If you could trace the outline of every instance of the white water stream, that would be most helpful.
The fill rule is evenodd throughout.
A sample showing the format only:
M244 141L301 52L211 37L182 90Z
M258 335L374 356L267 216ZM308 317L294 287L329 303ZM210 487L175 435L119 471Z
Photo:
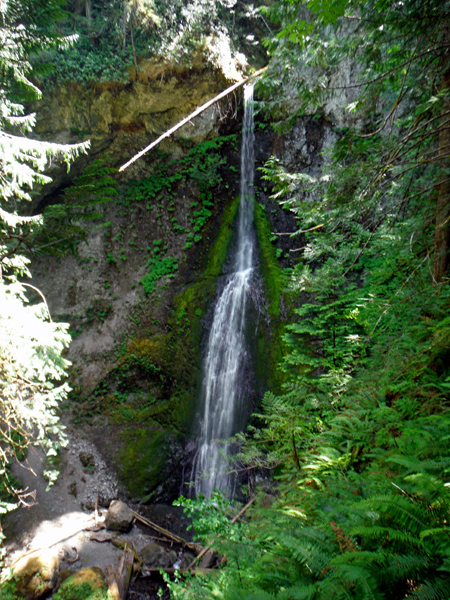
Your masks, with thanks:
M244 115L242 139L241 163L240 202L238 221L238 243L233 270L215 306L213 321L209 336L204 369L204 378L202 388L203 412L198 448L194 461L192 478L195 483L195 493L210 498L215 488L232 496L234 486L228 463L229 444L226 440L236 432L236 421L244 400L242 377L242 367L246 352L245 328L247 303L250 282L254 272L254 245L252 233L254 193L253 189L254 169L253 85L247 85L244 90Z

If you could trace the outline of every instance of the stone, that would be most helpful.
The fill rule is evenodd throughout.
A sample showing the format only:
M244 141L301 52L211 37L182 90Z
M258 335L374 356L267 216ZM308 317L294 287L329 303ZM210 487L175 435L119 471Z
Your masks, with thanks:
M181 560L180 569L187 569L193 562L196 558L196 555L191 552L187 551L186 550L183 554L183 555Z
M149 543L139 553L140 558L145 565L150 568L171 568L177 560L177 552L156 543Z
M39 553L34 553L19 560L14 565L12 570L16 579L16 584L18 595L25 600L36 600L48 594L54 587L58 574L59 560L56 555L48 551L43 551Z
M111 502L105 518L105 524L108 530L126 532L131 528L134 517L129 507L125 503L115 500Z
M62 581L58 591L61 598L71 598L76 596L70 592L73 586L88 586L92 591L88 594L86 594L86 599L99 590L103 590L107 591L107 587L105 577L102 571L99 567L89 567L76 572L72 574Z
M88 468L93 468L95 465L95 460L93 454L88 452L81 451L79 454L79 457L83 467Z
M75 481L68 485L68 492L76 498L77 496L77 486L76 481Z

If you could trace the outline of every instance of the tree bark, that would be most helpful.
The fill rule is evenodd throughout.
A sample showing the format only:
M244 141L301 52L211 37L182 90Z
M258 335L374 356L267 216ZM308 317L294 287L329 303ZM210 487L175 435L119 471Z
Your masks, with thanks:
M126 2L124 2L123 9L123 36L123 52L125 52L126 48L126 39L127 21L128 15L127 6Z
M92 21L91 12L91 0L86 0L85 5L85 12L87 20L88 28L89 30L91 27L91 19Z
M441 176L441 181L438 185L438 189L435 219L434 248L433 274L434 282L439 283L446 274L448 270L450 258L450 181L448 175L443 172ZM438 140L439 148L439 163L441 167L448 169L450 166L449 156L450 140L450 119L448 113L450 109L450 100L445 100L442 110L442 116L439 126L439 136ZM441 91L450 90L450 55L448 51L443 59L444 68L440 87ZM450 40L450 24L446 23L444 31L444 40Z

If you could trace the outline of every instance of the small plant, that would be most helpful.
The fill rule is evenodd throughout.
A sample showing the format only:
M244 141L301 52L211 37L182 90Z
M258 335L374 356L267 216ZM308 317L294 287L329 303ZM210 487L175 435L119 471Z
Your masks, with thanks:
M140 281L143 286L145 294L149 295L154 289L157 281L163 277L174 277L178 269L178 263L176 258L171 257L161 258L159 256L155 256L150 258L147 265L150 270Z

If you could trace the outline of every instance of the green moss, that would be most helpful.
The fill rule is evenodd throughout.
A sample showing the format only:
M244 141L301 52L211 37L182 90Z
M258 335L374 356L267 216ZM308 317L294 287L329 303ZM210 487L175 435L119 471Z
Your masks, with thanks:
M258 358L256 367L258 380L265 381L267 386L275 393L280 390L285 377L277 367L285 353L285 347L282 337L284 322L280 314L280 303L283 295L288 307L290 307L290 299L285 290L287 281L286 276L278 261L277 250L272 243L271 227L264 208L259 203L255 202L255 218L260 258L261 271L263 279L265 296L268 302L268 310L271 318L270 327L263 325L259 328L258 341Z
M271 241L272 236L271 227L264 208L259 203L255 202L255 219L261 263L262 276L264 281L266 298L269 304L269 315L279 318L280 314L280 298L285 288L287 281L285 274L279 263L276 250Z
M161 429L155 429L151 432L147 427L141 428L129 427L122 431L120 435L122 444L120 473L121 479L126 485L129 492L133 495L141 497L150 493L169 476L168 467L169 449L175 438L174 434L168 433Z
M107 589L102 589L94 590L88 583L84 583L78 586L74 584L69 587L63 589L53 596L53 600L113 600L113 597Z
M74 573L64 580L60 588L57 593L53 595L53 600L113 600L113 596L109 591L105 583L104 577L99 567L90 567Z
M204 274L204 278L217 278L221 273L224 262L226 257L233 232L233 225L239 205L240 198L236 197L224 211L221 223L221 227L217 238L210 251L207 265Z

